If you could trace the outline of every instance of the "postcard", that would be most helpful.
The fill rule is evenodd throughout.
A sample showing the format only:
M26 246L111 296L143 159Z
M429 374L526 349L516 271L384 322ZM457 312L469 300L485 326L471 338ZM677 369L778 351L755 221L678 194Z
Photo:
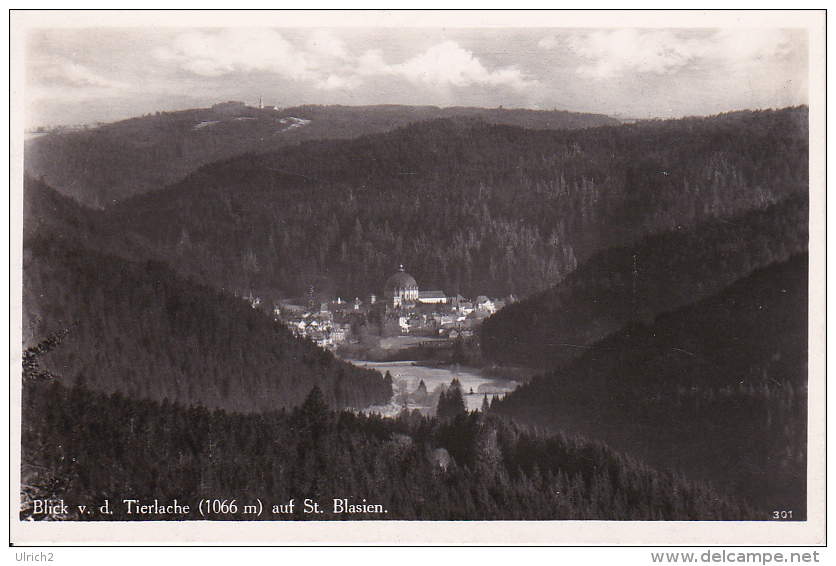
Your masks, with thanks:
M821 545L825 542L824 11L13 11L11 17L11 199L10 542L14 545L154 544L631 545Z

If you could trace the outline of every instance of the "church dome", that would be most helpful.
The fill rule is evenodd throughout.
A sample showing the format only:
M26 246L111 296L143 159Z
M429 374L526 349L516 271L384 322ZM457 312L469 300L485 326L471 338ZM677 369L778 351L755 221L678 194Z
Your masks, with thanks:
M412 276L405 272L403 266L401 265L399 270L388 279L385 285L384 292L389 293L396 290L403 289L417 289L417 282Z
M411 301L417 301L419 294L417 283L413 277L404 271L402 264L397 273L393 274L387 281L384 288L384 297L388 300L392 301L392 306L397 307L401 306Z

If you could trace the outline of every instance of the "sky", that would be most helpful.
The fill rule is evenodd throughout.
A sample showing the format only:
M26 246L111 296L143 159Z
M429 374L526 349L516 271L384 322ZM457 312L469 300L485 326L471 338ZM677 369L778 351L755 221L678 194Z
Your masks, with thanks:
M723 27L535 27L510 25L482 27L293 26L259 27L257 20L245 27L232 27L106 27L30 27L25 34L23 56L25 127L108 122L149 113L209 106L229 99L285 107L307 104L392 104L555 109L606 114L622 118L675 117L712 114L741 109L776 108L808 103L808 30L803 28Z

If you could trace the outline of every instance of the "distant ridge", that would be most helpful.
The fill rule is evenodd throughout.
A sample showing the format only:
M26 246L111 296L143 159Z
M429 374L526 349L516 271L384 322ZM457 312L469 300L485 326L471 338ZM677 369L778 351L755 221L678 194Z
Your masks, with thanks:
M807 192L807 150L806 109L800 108L705 118L558 131L485 124L476 118L441 118L351 140L310 141L264 154L243 156L205 166L177 184L118 203L104 211L110 233L130 233L133 241L145 243L182 272L219 286L286 296L305 294L312 282L319 291L355 298L381 286L397 258L409 258L410 272L425 286L452 294L525 297L553 286L598 250L635 243L646 235L688 230L706 220L725 220ZM303 132L313 124L293 129Z
M365 134L386 132L412 123L439 118L471 118L498 125L511 125L534 129L570 129L619 124L617 120L603 115L541 110L387 105L369 106L326 106L310 105L281 109L252 107L232 101L214 105L210 108L155 113L86 129L77 129L40 135L27 141L25 147L25 170L36 177L45 176L46 182L60 192L87 206L100 208L134 195L161 188L183 178L201 166L216 161L248 153L264 153L306 140L351 139Z

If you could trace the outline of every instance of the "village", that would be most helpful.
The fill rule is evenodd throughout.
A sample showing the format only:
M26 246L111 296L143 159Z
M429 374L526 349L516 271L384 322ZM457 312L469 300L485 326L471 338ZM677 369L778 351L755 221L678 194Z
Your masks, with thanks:
M382 297L374 294L348 301L338 298L334 301L316 303L310 298L307 305L299 305L292 301L280 301L273 306L273 314L298 336L306 337L321 347L334 350L343 345L373 341L379 346L382 341L389 350L418 345L440 349L451 347L458 341L470 341L484 319L516 299L513 295L500 299L480 295L471 300L459 294L448 296L440 290L420 291L414 278L401 268L385 282ZM247 297L257 308L258 299Z

